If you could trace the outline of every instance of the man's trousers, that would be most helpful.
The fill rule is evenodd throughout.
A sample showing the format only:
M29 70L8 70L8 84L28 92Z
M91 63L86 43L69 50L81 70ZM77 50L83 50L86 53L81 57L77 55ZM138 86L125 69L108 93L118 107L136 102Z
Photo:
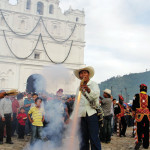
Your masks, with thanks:
M145 115L142 120L141 122L137 122L137 128L138 142L141 142L142 140L142 134L144 136L143 139L143 146L144 148L148 148L149 146L149 121L147 116Z
M97 114L95 114L91 116L88 116L86 113L86 117L81 117L81 122L80 126L81 136L80 146L80 150L89 150L89 141L90 139L91 149L92 150L101 150L101 145L99 137L99 130L98 119Z
M0 118L0 142L3 142L4 128L5 124L6 126L6 133L7 135L6 142L10 142L11 140L11 114L6 114L4 115L5 121L2 121L2 118Z

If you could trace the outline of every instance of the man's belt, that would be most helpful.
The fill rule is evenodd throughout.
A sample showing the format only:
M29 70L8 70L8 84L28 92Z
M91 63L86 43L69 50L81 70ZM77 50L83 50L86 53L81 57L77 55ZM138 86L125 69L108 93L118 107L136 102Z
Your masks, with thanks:
M148 108L144 109L142 108L138 108L137 107L136 112L135 118L137 122L141 122L144 116L146 115L147 116L149 121L150 121L150 113Z
M136 114L140 114L149 115L149 109L148 108L146 109L137 108L136 110Z

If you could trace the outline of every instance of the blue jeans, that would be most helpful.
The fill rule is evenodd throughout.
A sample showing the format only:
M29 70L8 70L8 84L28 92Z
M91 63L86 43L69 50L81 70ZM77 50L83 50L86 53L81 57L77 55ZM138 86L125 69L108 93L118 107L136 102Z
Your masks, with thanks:
M25 133L26 135L30 133L31 131L32 124L31 123L29 120L29 119L28 117L25 123Z
M31 141L30 142L32 146L36 141L36 140L40 140L41 138L42 127L43 128L42 126L36 126L32 125L32 130Z
M86 117L81 117L81 123L80 127L81 133L80 150L89 150L89 141L90 139L91 146L91 150L101 150L101 145L99 137L98 138L99 130L98 119L97 114L95 114L91 116L86 115Z

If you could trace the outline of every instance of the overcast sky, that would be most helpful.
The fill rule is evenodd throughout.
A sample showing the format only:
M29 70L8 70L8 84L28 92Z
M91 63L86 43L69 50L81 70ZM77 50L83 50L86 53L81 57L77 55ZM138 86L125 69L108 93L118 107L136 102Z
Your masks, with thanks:
M95 67L95 75L93 80L100 82L105 80L114 76L128 74L130 73L143 72L150 69L150 0L60 0L60 6L62 11L67 10L70 6L74 9L78 9L82 10L84 7L85 15L85 24L86 22L85 37L86 44L85 51L85 64ZM10 1L16 1L12 0Z

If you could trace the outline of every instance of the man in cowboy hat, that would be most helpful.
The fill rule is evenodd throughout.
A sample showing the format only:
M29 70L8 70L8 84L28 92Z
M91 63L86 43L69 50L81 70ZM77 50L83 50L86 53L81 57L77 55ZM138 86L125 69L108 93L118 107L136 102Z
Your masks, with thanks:
M6 96L13 96L18 94L18 91L14 89L13 90L7 91L7 92L3 90L0 91L0 99L4 98Z
M125 136L127 125L124 114L125 114L125 109L126 109L124 105L124 99L122 95L118 95L119 97L119 103L116 104L114 110L115 108L114 112L118 120L119 124L119 136L122 137L122 136L125 137L126 135Z
M97 115L97 111L91 105L92 102L95 106L99 106L99 100L100 90L97 83L94 82L90 80L94 75L94 71L93 67L88 66L88 67L83 68L75 70L74 73L77 78L81 80L84 79L84 83L80 85L80 86L77 91L78 94L79 90L80 89L82 93L81 96L80 104L79 108L78 117L82 118L81 119L80 125L81 135L80 146L80 150L89 150L89 140L91 145L91 150L101 150L101 146L99 136L98 138L99 130L98 119ZM76 104L76 101L75 102Z
M2 91L0 94L0 99L5 97L6 96L6 92Z
M111 95L111 90L109 89L105 89L103 92L104 99L101 100L101 106L103 110L104 114L104 116L103 121L104 125L100 131L100 137L101 141L106 143L110 143L111 139L111 121L112 117L111 108L112 104Z
M135 95L134 98L132 107L133 113L133 115L136 121L136 124L137 128L135 136L137 136L137 142L136 140L135 150L138 150L142 144L142 136L144 133L143 142L143 147L144 149L148 149L149 145L149 125L150 115L149 117L150 111L150 96L147 95L147 86L145 84L141 84L140 87L140 93Z

